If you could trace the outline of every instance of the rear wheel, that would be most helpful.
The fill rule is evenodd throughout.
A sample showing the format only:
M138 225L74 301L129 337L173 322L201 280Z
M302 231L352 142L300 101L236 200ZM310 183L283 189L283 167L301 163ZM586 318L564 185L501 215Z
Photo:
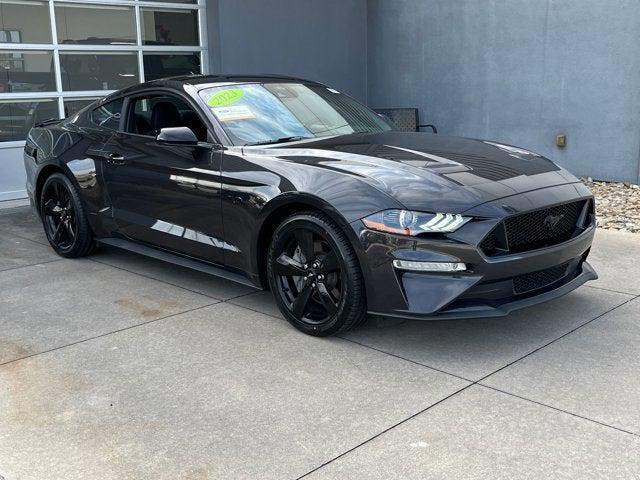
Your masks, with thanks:
M46 235L50 244L58 254L64 257L71 258L84 256L91 252L94 244L93 235L77 191L69 179L61 173L53 173L45 182L43 186L40 201L40 212Z
M326 216L316 212L306 212L288 217L276 230L271 241L268 257L268 275L270 287L281 312L290 323L303 332L317 336L326 336L353 328L366 317L366 302L362 278L357 257L347 238L337 225Z

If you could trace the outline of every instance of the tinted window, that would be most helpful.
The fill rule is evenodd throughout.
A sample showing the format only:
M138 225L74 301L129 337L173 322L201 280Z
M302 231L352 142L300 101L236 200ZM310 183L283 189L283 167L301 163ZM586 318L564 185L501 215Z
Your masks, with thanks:
M97 98L80 98L76 99L64 99L64 106L65 118L71 117L85 107L89 105L97 100Z
M25 2L0 2L0 43L51 43L51 28L48 1L33 1Z
M162 128L186 126L191 129L200 141L207 141L207 129L199 116L188 103L178 97L169 95L156 95L147 97L140 97L133 101L133 107L131 111L127 127L127 132L156 137Z
M192 4L196 4L197 2L197 0L171 0L171 3L179 3ZM158 2L164 2L167 0L149 0L147 1Z
M200 74L200 57L198 53L174 53L144 52L143 54L145 81L179 75Z
M116 90L139 82L137 53L114 52L106 54L98 53L93 54L69 52L60 52L60 59L62 86L64 91L97 90Z
M121 116L121 112L123 104L123 99L118 99L103 105L95 109L91 113L91 121L95 124L99 126L115 130L118 129Z
M144 45L181 45L196 46L199 44L198 35L197 12L193 10L149 9L145 8L141 9L142 31L142 39Z
M390 130L389 125L375 113L355 100L332 89L323 86L292 83L267 83L263 84L245 84L215 87L202 90L200 94L231 139L236 144L265 143L269 141L287 137L315 138L356 133L374 133Z
M64 44L70 43L75 44L125 44L136 45L135 13L133 7L115 6L97 6L87 7L74 4L66 5L56 5L55 10L57 35L59 43Z
M0 141L7 141L24 140L29 130L36 123L53 118L59 118L58 103L57 99L40 99L36 100L12 100L0 101Z
M52 52L28 51L0 51L0 92L48 91L56 91L55 78L53 68L53 56Z

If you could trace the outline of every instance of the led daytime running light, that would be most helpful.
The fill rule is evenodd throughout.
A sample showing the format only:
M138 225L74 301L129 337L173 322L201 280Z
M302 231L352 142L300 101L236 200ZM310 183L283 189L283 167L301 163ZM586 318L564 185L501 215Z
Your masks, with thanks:
M465 217L459 214L443 213L431 213L417 212L406 210L393 209L375 213L362 219L363 222L367 228L374 230L390 233L410 236L425 233L449 233L455 231L469 221L470 217Z

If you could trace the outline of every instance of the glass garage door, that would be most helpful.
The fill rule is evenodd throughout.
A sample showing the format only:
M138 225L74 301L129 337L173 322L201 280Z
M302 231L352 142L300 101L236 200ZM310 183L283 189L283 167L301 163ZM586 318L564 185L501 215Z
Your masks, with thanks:
M62 118L72 115L89 103L115 90L143 81L175 75L207 72L205 21L205 0L175 0L169 2L150 0L95 0L90 2L75 0L0 0L0 200L24 197L24 180L21 152L27 133L33 124L48 118Z

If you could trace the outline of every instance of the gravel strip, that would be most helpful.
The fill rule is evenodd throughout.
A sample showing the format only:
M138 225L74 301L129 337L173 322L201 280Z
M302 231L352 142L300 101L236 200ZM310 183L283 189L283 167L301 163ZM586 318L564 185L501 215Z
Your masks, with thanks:
M595 181L590 178L583 178L582 180L595 196L597 223L598 227L605 229L617 230L635 233L640 233L640 186L624 182L613 182Z

